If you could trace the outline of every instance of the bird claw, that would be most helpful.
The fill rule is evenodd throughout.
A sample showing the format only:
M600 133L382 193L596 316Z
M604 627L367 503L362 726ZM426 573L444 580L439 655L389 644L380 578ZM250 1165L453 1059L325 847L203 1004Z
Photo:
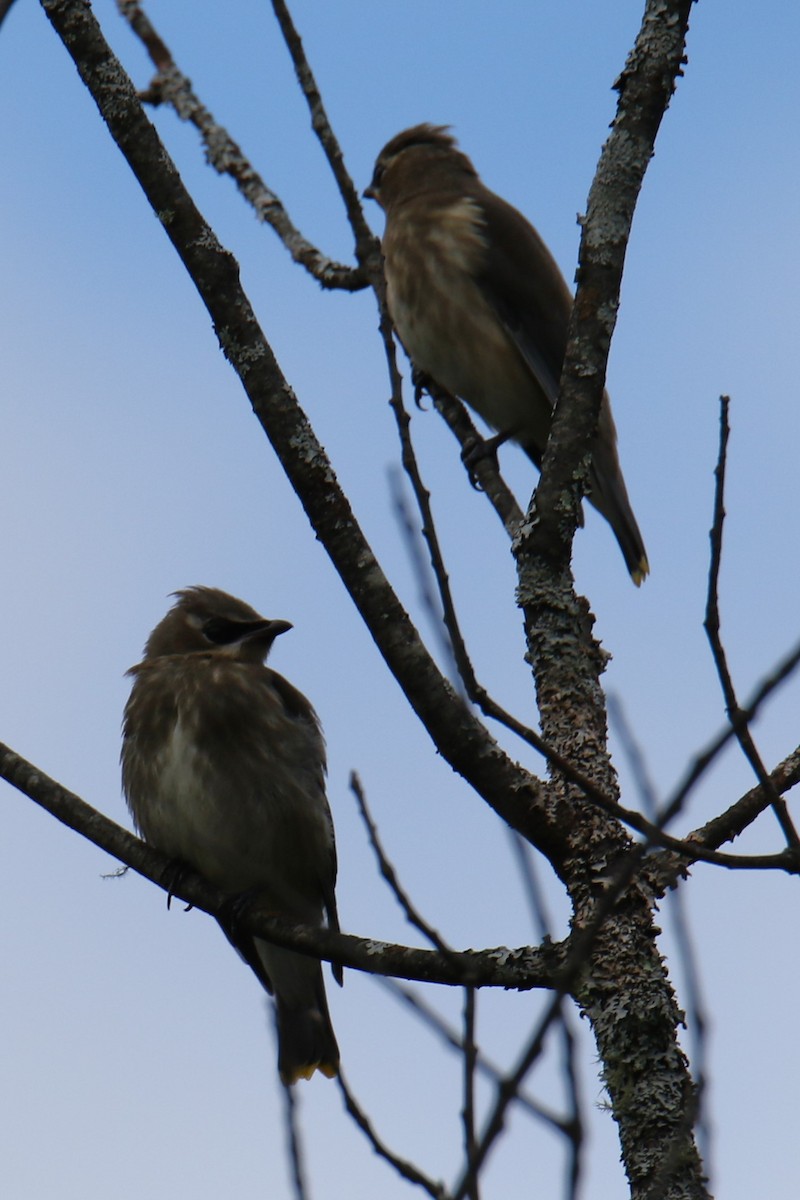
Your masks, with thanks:
M422 401L424 393L430 389L432 381L428 375L424 372L412 365L411 380L414 391L414 399L416 407L421 410L425 410L425 406Z
M167 889L167 907L170 911L172 901L175 895L187 878L196 873L183 861L177 858L172 860L163 872L162 880ZM191 903L187 903L184 910L188 912L194 907Z
M467 471L470 482L473 488L478 491L484 491L476 474L476 468L481 461L489 459L495 470L499 472L498 449L512 435L508 433L499 433L488 439L484 439L477 435L468 437L462 448L461 458Z

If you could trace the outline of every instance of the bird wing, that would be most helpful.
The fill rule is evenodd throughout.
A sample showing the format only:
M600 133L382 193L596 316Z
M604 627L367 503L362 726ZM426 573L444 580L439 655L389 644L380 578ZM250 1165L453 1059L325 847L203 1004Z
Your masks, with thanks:
M306 697L283 677L266 666L263 671L268 673L270 685L277 694L287 714L297 720L307 721L313 728L318 736L321 767L319 798L324 806L324 814L329 830L329 851L328 870L322 872L318 880L329 928L339 931L338 915L334 891L338 868L333 821L325 792L324 777L327 769L322 731L317 714ZM338 964L331 964L332 971L337 982L341 985L343 981L342 967Z
M555 261L537 232L517 210L490 191L479 185L475 197L484 215L484 234L488 247L477 280L487 300L523 357L552 407L556 402L572 302L572 296Z

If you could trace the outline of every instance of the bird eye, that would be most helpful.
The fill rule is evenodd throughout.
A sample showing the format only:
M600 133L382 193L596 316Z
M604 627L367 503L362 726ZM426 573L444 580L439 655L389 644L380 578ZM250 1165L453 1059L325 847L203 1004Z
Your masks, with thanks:
M371 189L375 189L379 187L384 174L385 169L383 163L378 163L375 167L370 186Z
M202 631L207 640L218 645L227 645L239 640L242 634L242 629L239 623L222 618L216 617L208 620L203 626Z

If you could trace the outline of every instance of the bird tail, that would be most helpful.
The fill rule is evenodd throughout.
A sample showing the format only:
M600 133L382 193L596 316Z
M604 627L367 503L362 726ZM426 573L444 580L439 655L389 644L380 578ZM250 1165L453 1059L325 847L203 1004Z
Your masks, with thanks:
M328 1009L320 961L257 940L256 944L272 986L275 998L278 1041L278 1066L283 1084L293 1084L299 1079L310 1079L317 1069L328 1078L336 1077L339 1067L339 1051Z
M629 500L626 487L615 452L612 456L603 453L605 446L598 439L593 448L593 456L588 499L608 522L613 531L632 579L638 588L650 571L645 545Z

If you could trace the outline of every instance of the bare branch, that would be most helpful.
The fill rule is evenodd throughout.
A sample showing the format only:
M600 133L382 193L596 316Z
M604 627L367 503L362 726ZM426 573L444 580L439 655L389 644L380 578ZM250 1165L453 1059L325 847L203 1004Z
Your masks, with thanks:
M741 716L727 726L712 740L708 746L691 760L682 780L664 806L659 817L660 824L670 822L681 810L688 795L722 750L736 735L737 725L741 722L748 723L752 721L763 703L775 689L792 675L800 664L800 643L798 643L757 686L751 698L741 711ZM729 835L708 845L719 845L742 832L744 828L735 818ZM780 792L786 792L800 780L793 778L791 772L784 772ZM751 820L770 804L766 793L764 802L751 812ZM738 808L735 804L728 812L732 814ZM773 783L777 785L773 771ZM780 773L780 767L775 770ZM759 787L758 794L762 794Z
M568 1117L559 1120L559 1130L567 1139L569 1146L567 1162L566 1196L570 1200L576 1200L582 1171L583 1127L583 1108L580 1077L576 1061L577 1043L572 1027L572 1015L563 1004L560 1011L560 1035L562 1070L569 1109ZM533 917L538 941L544 941L553 937L553 927L547 909L544 893L538 882L536 866L529 845L517 834L509 829L508 835ZM522 1098L518 1091L516 1101Z
M389 976L373 975L373 981L412 1010L428 1027L440 1037L445 1045L459 1054L464 1053L464 1044L461 1036L441 1015L438 1011L426 1002L420 994L409 986ZM564 1120L551 1109L539 1103L521 1089L517 1096L517 1103L531 1115L559 1133L569 1133L570 1119ZM478 1047L476 1059L476 1071L496 1084L505 1077L499 1066L495 1063Z
M753 740L744 711L739 706L720 634L720 620L718 598L718 585L721 560L723 527L725 518L724 493L727 447L730 430L728 415L730 399L723 395L720 399L720 445L715 477L716 481L713 524L711 532L711 557L705 620L704 624L723 693L728 716L742 750L763 789L770 797L770 803L789 846L796 851L800 846L800 839L788 813L785 803L772 785L769 775Z
M516 536L524 516L513 495L500 474L497 464L491 456L478 457L470 472L498 515L508 536L512 539ZM479 435L464 405L432 382L426 379L425 386L437 411L443 418L462 448L462 454L481 440ZM417 399L420 390L417 386Z
M746 829L760 813L769 807L771 794L757 785L722 813L688 835L683 844L688 847L697 844L707 847L717 846L733 839ZM661 894L685 872L687 862L668 852L663 852L652 857L647 865L647 874L656 894ZM771 772L770 778L774 788L780 792L788 791L800 782L800 746ZM783 859L787 870L797 871L794 851L786 850L776 859Z
M558 1018L564 995L559 990L553 997L513 1070L498 1086L494 1106L484 1126L481 1137L472 1155L472 1161L453 1190L452 1200L463 1200L467 1197L471 1179L480 1171L494 1143L503 1130L508 1109L515 1100L524 1079L542 1051L546 1035L553 1022Z
M577 1046L571 1023L571 1015L562 1004L561 1015L562 1067L570 1109L569 1116L565 1123L565 1133L568 1139L569 1151L566 1163L566 1200L577 1200L583 1169L584 1131L582 1089L577 1063Z
M273 9L294 65L298 82L309 107L312 127L323 149L340 192L356 242L356 253L359 263L368 267L371 274L381 273L378 243L364 217L359 194L344 165L343 155L330 123L314 76L305 54L300 38L284 0L272 0Z
M281 1084L284 1100L285 1125L287 1153L291 1169L291 1177L295 1200L309 1200L309 1193L307 1185L304 1158L299 1119L299 1098L294 1087L288 1084ZM277 1025L277 1007L274 1007L275 1021Z
M465 1164L465 1180L464 1191L469 1200L480 1200L479 1172L476 1160L477 1145L475 1127L475 1076L477 1056L475 1037L476 1013L476 993L474 988L465 988L464 993L463 1075L463 1084L464 1098L462 1113L464 1136Z
M386 1145L375 1132L371 1122L355 1099L340 1070L337 1080L347 1111L367 1138L376 1153L387 1162L406 1180L420 1187L436 1200L449 1200L448 1194L443 1184L432 1180L425 1175L413 1164L401 1158L388 1149Z
M580 518L580 503L587 482L591 439L597 424L610 344L616 320L624 262L634 210L659 129L684 61L685 40L692 0L647 0L639 35L615 87L619 94L618 108L590 190L586 216L582 219L577 286L558 400L535 499L535 509L529 510L520 546L547 557L561 572L568 568L572 540Z
M549 986L564 960L565 950L558 946L480 951L448 951L446 956L433 951L398 946L372 939L358 938L323 928L292 924L261 912L255 904L240 917L242 928L275 944L370 973L385 973L427 982L526 989ZM97 811L0 742L0 776L62 822L170 894L211 915L224 913L230 896L215 889L200 876L186 869L175 883L175 863Z
M117 0L118 9L145 47L157 71L148 90L140 94L144 101L154 106L164 103L170 104L180 119L192 124L200 133L207 161L218 173L232 178L241 194L253 208L259 220L269 225L279 237L295 262L304 267L323 287L356 291L367 286L368 281L363 269L349 267L327 258L296 229L280 200L266 184L245 154L223 126L219 125L194 92L190 81L178 68L170 51L137 0Z
M366 827L371 846L375 854L381 876L386 881L410 924L417 928L444 956L449 956L453 951L444 941L439 933L422 916L400 884L395 869L388 859L381 843L376 826L369 811L362 785L357 773L353 771L350 776L350 788L356 798L360 813Z

